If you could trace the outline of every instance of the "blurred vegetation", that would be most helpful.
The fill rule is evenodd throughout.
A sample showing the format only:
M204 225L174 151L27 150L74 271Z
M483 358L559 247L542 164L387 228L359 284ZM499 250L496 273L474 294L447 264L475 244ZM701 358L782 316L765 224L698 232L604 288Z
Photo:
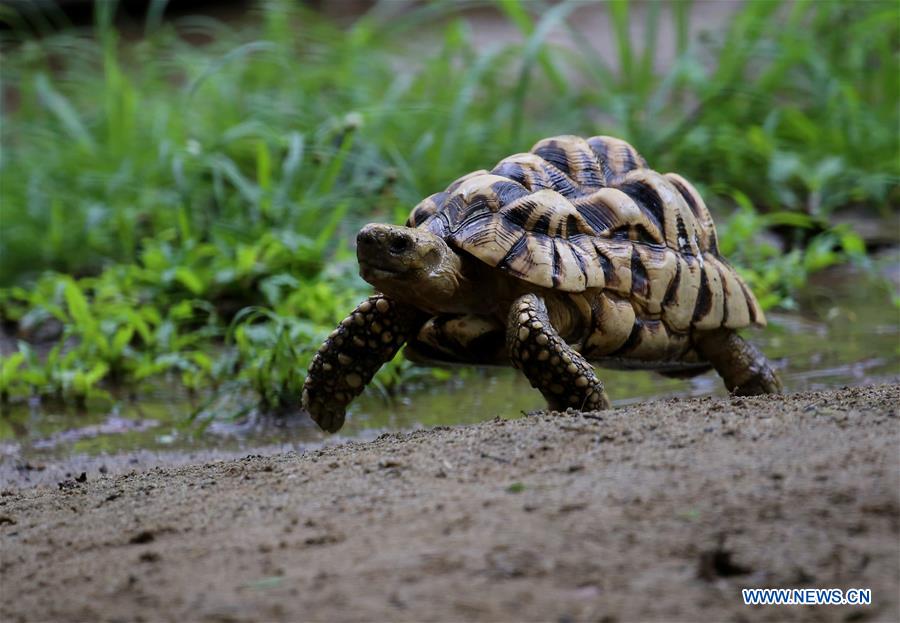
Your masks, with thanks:
M199 18L162 23L163 2L152 2L143 37L126 42L114 26L115 2L97 2L96 25L89 33L38 23L42 36L5 8L4 103L0 162L0 318L8 335L18 337L18 351L0 363L0 396L8 400L32 395L81 404L122 386L136 393L147 381L176 378L188 391L250 391L266 409L295 407L308 359L321 340L366 291L347 242L367 220L402 222L415 202L470 170L485 167L551 134L612 134L633 142L655 169L679 171L698 185L718 219L722 251L740 268L766 307L791 305L793 293L810 272L848 260L865 261L865 245L848 227L832 227L833 213L844 208L884 217L898 204L898 8L896 2L747 2L725 30L690 40L690 2L647 3L642 15L648 36L637 45L628 37L634 9L625 1L608 2L618 50L618 66L609 66L566 21L576 4L542 5L500 0L494 6L523 33L524 43L488 46L478 43L450 3L429 4L388 19L386 3L343 29L292 2L263 2L252 26L237 27ZM656 32L674 23L677 53L664 71L654 64ZM385 368L378 385L387 393L410 377L409 366L399 361ZM568 31L572 45L550 46L545 40L554 27ZM788 250L765 232L778 227Z

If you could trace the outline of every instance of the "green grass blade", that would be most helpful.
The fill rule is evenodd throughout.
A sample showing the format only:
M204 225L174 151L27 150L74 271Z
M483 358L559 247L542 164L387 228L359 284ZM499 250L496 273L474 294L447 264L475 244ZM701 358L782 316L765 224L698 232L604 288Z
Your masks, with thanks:
M67 135L84 149L88 151L95 151L96 145L91 134L81 119L75 108L66 98L53 88L45 74L41 73L35 77L34 86L41 103L50 111L59 122Z
M192 82L187 90L187 99L190 101L203 84L219 71L230 63L237 61L249 56L254 53L264 51L269 51L276 52L278 49L276 45L267 41L253 41L234 48L219 58L215 60Z
M512 21L527 40L534 35L537 28L533 20L525 9L521 0L498 0L498 4L503 13ZM547 49L542 47L537 52L537 59L546 75L556 89L563 94L568 90L568 85L564 76L557 68Z
M610 0L607 5L609 10L617 45L619 64L619 79L623 88L628 89L633 88L633 50L631 40L630 28L629 5L628 0Z
M162 23L165 10L170 0L151 0L150 4L147 9L144 33L146 37L159 29Z
M577 6L571 2L564 2L555 6L546 12L528 39L523 50L521 61L522 65L513 96L513 113L510 128L511 141L515 143L520 142L526 99L531 80L532 67L535 60L543 49L545 39L554 28L567 17L570 12Z

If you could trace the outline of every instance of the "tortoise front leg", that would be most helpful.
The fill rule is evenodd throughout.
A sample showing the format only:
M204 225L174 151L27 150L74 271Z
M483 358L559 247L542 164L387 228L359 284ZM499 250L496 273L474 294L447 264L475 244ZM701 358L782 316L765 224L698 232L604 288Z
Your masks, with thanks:
M714 331L700 333L695 336L694 340L700 354L710 362L723 379L728 390L737 395L755 395L782 392L782 385L777 375L767 359L756 347L743 339L733 330L722 329Z
M524 373L533 387L541 391L551 410L564 410L570 407L581 410L595 410L609 408L609 400L591 365L561 338L550 322L544 299L534 294L527 294L514 301L509 313L507 328L507 347L513 365Z
M379 293L363 301L326 339L310 363L302 394L303 407L320 427L331 433L338 431L344 423L346 407L364 388L383 364L391 360L402 346L415 332L422 321L421 314L418 310L399 303Z

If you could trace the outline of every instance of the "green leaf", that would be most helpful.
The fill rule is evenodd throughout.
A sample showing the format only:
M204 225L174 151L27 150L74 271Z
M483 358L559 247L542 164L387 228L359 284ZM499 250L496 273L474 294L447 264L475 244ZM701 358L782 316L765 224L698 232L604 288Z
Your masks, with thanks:
M118 356L130 342L134 334L134 328L130 326L126 326L119 329L114 336L111 345L111 354L114 356Z
M191 358L197 366L201 369L205 371L211 371L213 367L213 361L207 354L197 351L191 354Z
M181 266L176 269L174 274L177 281L181 283L185 287L193 294L197 296L201 295L205 289L204 283L196 273L189 268L184 266Z
M242 246L244 245L238 247L235 259L235 269L238 274L242 276L251 273L256 264L258 251L256 246Z
M91 313L89 305L86 298L77 283L70 279L64 281L64 295L68 312L78 330L85 334L93 333L96 328L96 321Z
M16 352L8 356L0 357L0 389L5 389L9 387L13 379L13 374L18 371L25 359L25 354L21 352Z
M109 366L104 362L97 362L84 376L84 380L88 388L95 385L106 375L109 370Z
M806 214L798 212L782 211L769 213L763 216L763 222L768 226L784 225L804 229L813 228L816 224L816 220L810 216Z
M850 256L860 258L866 256L866 246L864 241L860 235L859 235L848 226L840 226L833 229L839 237L841 246L846 253Z

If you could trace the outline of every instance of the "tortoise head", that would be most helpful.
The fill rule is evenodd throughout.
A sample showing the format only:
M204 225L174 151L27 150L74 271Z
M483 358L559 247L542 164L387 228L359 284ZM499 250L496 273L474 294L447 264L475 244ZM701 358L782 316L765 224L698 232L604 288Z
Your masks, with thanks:
M438 311L451 311L462 284L465 280L462 274L462 259L439 237L422 229L380 224L368 224L357 235L357 253L361 276L378 290L397 300L409 303L425 310Z

